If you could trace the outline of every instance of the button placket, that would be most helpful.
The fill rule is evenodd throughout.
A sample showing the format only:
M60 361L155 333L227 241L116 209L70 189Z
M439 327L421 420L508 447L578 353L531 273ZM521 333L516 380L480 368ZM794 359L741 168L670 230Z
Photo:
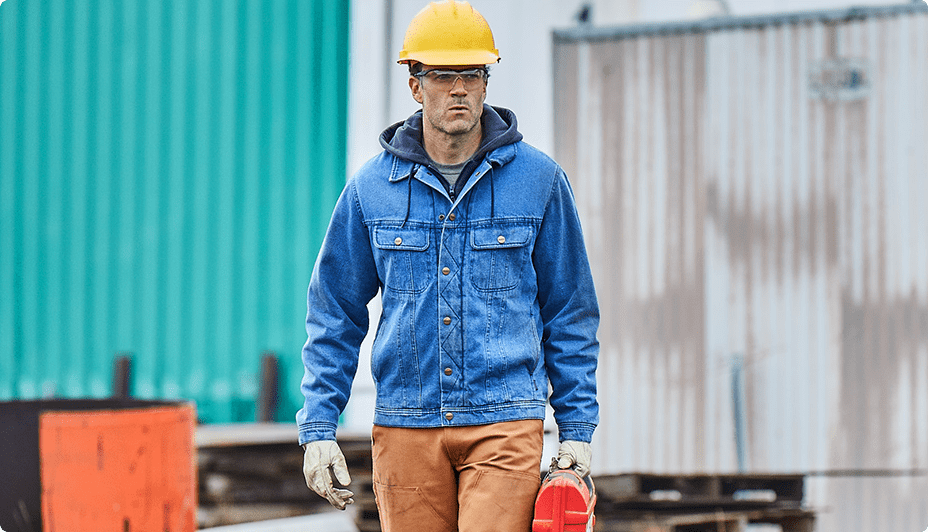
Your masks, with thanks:
M441 407L453 407L461 405L463 400L461 384L455 370L461 364L462 348L461 314L462 296L458 273L466 239L465 233L461 231L460 223L466 217L453 212L453 207L438 216L439 246L440 253L436 274L439 294L438 309L440 344L440 363L438 367L441 384ZM449 412L441 414L449 423L455 415Z

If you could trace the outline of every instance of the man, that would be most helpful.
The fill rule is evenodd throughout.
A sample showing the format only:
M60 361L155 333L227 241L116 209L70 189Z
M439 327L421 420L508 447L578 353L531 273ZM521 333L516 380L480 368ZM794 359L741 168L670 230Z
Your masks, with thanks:
M562 169L548 157L521 141L513 112L484 104L488 75L486 65L499 61L491 31L483 17L464 1L432 2L411 21L398 62L408 64L410 93L423 109L380 135L384 150L349 180L335 208L308 290L307 341L303 350L305 407L297 414L307 485L341 510L352 501L352 492L333 487L329 467L341 485L351 481L335 438L337 418L345 407L358 362L359 347L368 327L368 302L381 290L383 312L372 348L372 371L377 391L372 437L375 492L383 531L529 531L538 488L546 401L549 391L561 442L556 466L589 474L591 437L598 421L596 386L598 307L572 192Z

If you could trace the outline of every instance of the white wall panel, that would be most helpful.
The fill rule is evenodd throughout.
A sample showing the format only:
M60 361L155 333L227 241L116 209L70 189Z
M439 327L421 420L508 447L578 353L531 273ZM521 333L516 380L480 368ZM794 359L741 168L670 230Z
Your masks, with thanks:
M602 329L603 357L621 356L623 364L604 359L599 377L601 388L630 388L604 396L602 425L595 442L597 468L602 472L642 470L666 472L733 471L739 464L731 369L742 356L746 413L743 446L748 471L810 472L808 503L826 509L816 530L920 530L928 521L925 491L928 438L928 221L923 207L928 201L928 106L924 97L928 83L928 9L914 5L885 9L862 9L851 17L828 14L692 24L557 32L554 71L578 70L583 77L556 79L556 124L577 143L568 150L557 144L556 157L573 176L605 310ZM811 75L826 59L862 60L871 87L861 99L822 98L810 88Z

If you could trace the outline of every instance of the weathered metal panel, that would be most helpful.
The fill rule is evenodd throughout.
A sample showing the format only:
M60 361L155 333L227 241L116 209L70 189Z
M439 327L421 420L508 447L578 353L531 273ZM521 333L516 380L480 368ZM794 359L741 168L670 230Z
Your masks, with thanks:
M597 463L611 471L635 469L644 463L661 470L692 468L706 454L703 428L711 411L703 408L705 368L682 362L703 358L703 234L697 228L702 226L703 199L696 191L705 188L697 130L702 119L701 90L679 92L679 86L695 87L704 84L703 37L692 39L677 38L666 40L647 38L607 43L581 43L574 47L558 47L558 58L576 57L576 67L556 65L565 89L558 98L576 94L576 100L556 106L559 136L558 155L575 184L601 304L602 319L601 396L604 423L598 432ZM679 440L693 443L679 448Z
M344 182L347 103L348 2L281 0L262 2L120 0L68 1L6 0L0 12L0 398L99 397L111 394L111 364L115 352L134 353L134 393L142 398L194 398L205 421L252 420L261 352L268 349L281 354L280 419L290 419L299 406L300 350L307 280L334 202Z
M834 509L823 514L816 530L892 530L919 529L928 523L924 494L928 461L928 215L923 207L928 198L928 8L909 6L620 29L571 30L555 34L557 157L574 181L602 306L601 421L594 446L596 464L603 471L732 471L741 465L751 471L833 472L810 483L809 503ZM876 481L869 474L895 472Z

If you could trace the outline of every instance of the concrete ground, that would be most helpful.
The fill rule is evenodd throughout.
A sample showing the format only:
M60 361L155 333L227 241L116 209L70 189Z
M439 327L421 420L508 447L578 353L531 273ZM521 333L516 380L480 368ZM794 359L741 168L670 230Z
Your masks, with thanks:
M337 510L313 515L241 524L203 529L212 532L298 532L315 531L338 532L358 532L353 519L354 515L350 512L341 512Z

